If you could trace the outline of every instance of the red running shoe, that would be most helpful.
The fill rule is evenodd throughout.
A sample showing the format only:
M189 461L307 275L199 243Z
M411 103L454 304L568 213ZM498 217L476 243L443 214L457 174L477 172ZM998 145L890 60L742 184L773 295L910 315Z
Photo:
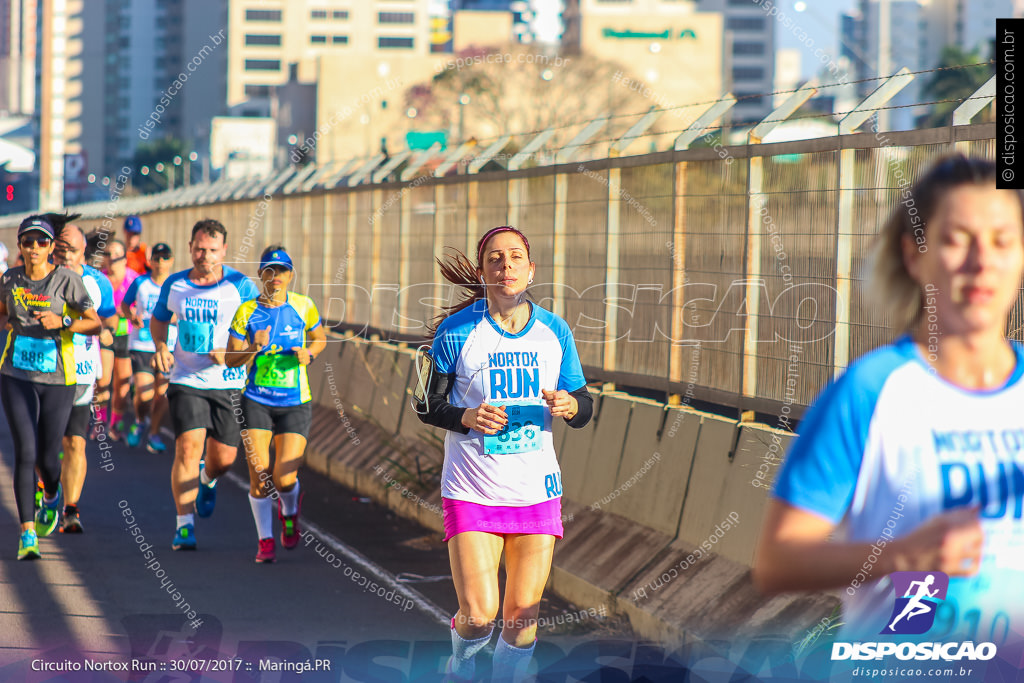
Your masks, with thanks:
M273 538L259 539L258 551L255 557L255 562L260 563L272 563L276 560L275 546L275 542Z
M282 501L278 498L279 508L279 517L282 526L280 538L283 549L293 549L298 545L301 535L299 523L299 515L301 511L301 505L304 492L300 492L299 499L297 503L296 514L292 515L284 515Z

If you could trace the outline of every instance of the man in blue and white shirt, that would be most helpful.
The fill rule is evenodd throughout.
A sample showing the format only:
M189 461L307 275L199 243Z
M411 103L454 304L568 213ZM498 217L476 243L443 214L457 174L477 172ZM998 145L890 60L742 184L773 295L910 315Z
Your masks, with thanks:
M240 304L258 297L258 290L244 274L223 264L227 234L223 225L216 220L202 220L194 226L189 246L193 268L171 275L163 284L149 325L155 346L154 362L158 371L171 374L168 395L171 417L176 439L174 463L172 467L172 490L177 510L177 532L172 546L175 550L196 548L193 510L202 517L210 516L214 508L216 478L228 470L235 458L242 428L233 413L233 398L237 403L246 378L245 367L229 368L224 363L230 324ZM178 328L177 344L172 355L167 342L168 324L175 315ZM198 478L198 493L193 483ZM205 446L206 457L201 463Z
M65 501L62 533L81 533L83 529L80 519L78 505L87 472L86 439L91 419L95 385L102 375L99 336L73 334L73 340L77 382L74 404L63 436L62 447L64 455L61 477ZM109 280L103 273L84 263L86 240L80 228L74 225L67 225L55 249L55 260L80 275L99 316L107 328L116 325L116 314L112 287Z

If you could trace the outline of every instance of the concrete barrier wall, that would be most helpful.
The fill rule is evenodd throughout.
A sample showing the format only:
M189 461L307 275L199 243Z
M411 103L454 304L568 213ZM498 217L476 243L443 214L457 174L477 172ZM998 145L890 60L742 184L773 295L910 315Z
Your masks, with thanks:
M595 400L595 419L582 429L570 429L556 419L552 434L562 469L564 539L556 545L550 587L580 605L609 605L628 615L635 629L650 638L681 634L679 624L699 625L702 632L714 631L704 612L723 602L729 604L728 620L779 626L780 631L803 628L831 611L837 600L822 594L764 599L751 587L749 573L770 484L792 435L757 424L744 423L685 407L674 407L617 391L591 392ZM347 338L324 353L333 370L311 368L311 383L317 403L307 459L311 467L435 531L442 531L440 485L444 432L421 423L408 403L417 382L412 351L384 343ZM658 591L657 601L644 597Z
M580 504L588 506L610 494L615 490L619 467L622 460L624 446L632 404L628 395L618 392L602 393L599 414L595 415L592 440L588 451L579 450L586 453L586 460L580 488L567 496ZM571 430L567 437L566 448L576 450L575 441L576 434ZM563 473L563 482L566 477Z
M634 401L619 475L616 481L616 496L603 508L637 523L649 526L673 538L677 535L701 419L699 415L675 409L669 410L662 404L652 401ZM675 426L671 434L663 430Z

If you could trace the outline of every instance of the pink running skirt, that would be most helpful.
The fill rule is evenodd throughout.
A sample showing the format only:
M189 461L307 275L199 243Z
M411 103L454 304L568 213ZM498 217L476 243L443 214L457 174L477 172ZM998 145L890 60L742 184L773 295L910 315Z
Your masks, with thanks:
M560 539L563 535L560 498L554 498L539 504L519 507L482 505L470 502L443 498L442 502L445 543L457 534L470 531L479 531L498 535L511 534L543 534L552 535Z

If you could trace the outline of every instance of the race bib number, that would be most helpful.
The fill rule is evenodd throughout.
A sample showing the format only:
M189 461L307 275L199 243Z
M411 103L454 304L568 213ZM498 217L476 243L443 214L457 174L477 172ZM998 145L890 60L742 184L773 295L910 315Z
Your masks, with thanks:
M298 387L299 377L299 364L297 358L290 354L273 354L256 356L256 372L254 380L255 385L261 387L288 389Z
M148 318L144 323L142 327L138 328L138 340L142 342L148 342L152 341L152 337L150 329L150 322Z
M213 349L212 339L214 330L213 324L208 322L178 321L178 342L184 351L192 353L210 353Z
M484 454L509 454L530 452L540 450L542 443L542 434L544 427L546 406L534 404L505 404L505 410L508 420L506 427L496 435L484 435Z
M57 351L56 342L52 339L41 339L19 335L15 338L13 363L14 367L26 371L47 373L56 371Z

